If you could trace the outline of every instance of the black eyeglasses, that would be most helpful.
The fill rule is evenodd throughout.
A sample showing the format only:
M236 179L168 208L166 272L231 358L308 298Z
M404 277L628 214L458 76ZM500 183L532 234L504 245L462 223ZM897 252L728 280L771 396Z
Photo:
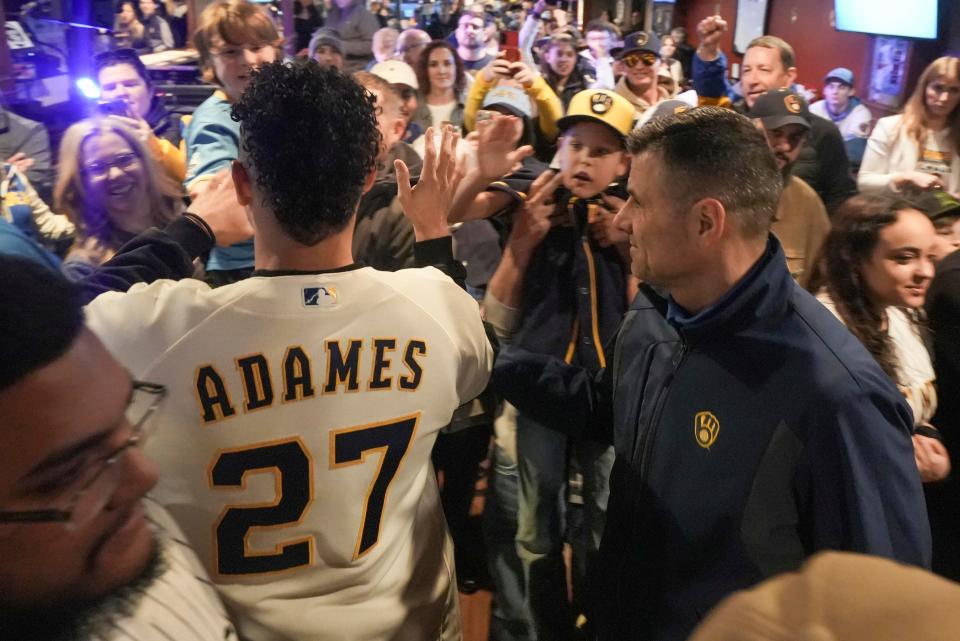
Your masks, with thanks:
M83 472L78 480L65 490L64 494L73 487L79 486L59 508L47 506L41 508L11 511L0 511L0 524L61 523L69 530L79 529L99 514L115 492L122 479L117 463L130 448L142 445L149 433L146 427L152 415L156 412L168 392L165 386L149 382L133 381L131 397L125 411L128 422L133 426L130 437L119 447L100 460L99 465L93 465ZM50 504L57 504L59 500L55 499Z
M643 51L645 52L637 52L628 54L623 57L622 60L628 67L632 68L636 66L639 62L643 62L644 65L648 67L653 66L659 58L655 53Z

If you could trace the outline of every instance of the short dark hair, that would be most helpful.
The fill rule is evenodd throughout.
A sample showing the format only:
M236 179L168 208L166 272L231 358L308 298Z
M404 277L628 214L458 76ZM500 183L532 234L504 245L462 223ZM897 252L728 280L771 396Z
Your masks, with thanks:
M381 138L377 125L375 98L355 81L334 69L324 69L315 60L286 63L279 61L262 66L252 74L250 84L232 110L232 117L241 124L241 159L252 171L263 198L263 205L271 210L286 234L302 245L312 246L340 230L351 220L362 193L365 180L376 164Z
M654 120L629 135L627 146L630 154L654 153L660 159L666 185L662 187L675 197L679 211L704 198L716 198L737 219L745 236L759 236L767 233L777 210L783 184L781 175L764 136L749 119L729 109L707 106Z
M96 75L99 83L99 74L102 69L122 64L130 65L144 81L148 87L152 87L153 84L145 66L136 51L136 50L128 48L122 48L99 53L94 58L94 65Z
M0 351L0 391L15 384L32 372L53 362L67 352L85 326L78 288L48 267L24 258L0 255Z

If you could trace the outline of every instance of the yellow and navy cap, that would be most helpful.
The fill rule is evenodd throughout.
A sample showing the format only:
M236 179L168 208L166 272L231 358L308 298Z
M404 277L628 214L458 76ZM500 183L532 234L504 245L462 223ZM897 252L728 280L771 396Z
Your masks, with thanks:
M626 137L632 131L635 115L635 110L632 104L625 98L611 91L590 89L582 91L574 95L569 104L566 115L556 122L561 132L578 122L587 121L593 121L602 123L612 128L620 137Z

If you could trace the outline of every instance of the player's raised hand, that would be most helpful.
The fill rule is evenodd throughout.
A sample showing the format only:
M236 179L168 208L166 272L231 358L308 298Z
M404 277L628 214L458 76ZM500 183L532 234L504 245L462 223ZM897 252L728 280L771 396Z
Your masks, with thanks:
M215 175L198 190L189 208L189 212L201 217L214 232L217 246L226 247L253 237L254 231L244 207L238 203L231 170L225 169Z
M561 174L547 171L537 178L531 186L529 197L515 215L513 226L508 244L512 252L528 253L536 249L551 228L567 218L566 211L557 209L554 194L561 184Z
M515 166L525 158L533 154L533 147L526 145L515 149L523 130L523 121L517 117L497 114L494 118L478 122L476 131L478 135L477 146L477 164L482 177L490 181L498 179L514 170Z
M459 135L452 127L446 126L442 130L439 148L435 141L435 129L431 126L425 133L425 150L423 167L416 186L411 186L409 168L400 160L395 161L398 186L398 197L405 214L413 226L416 240L421 241L449 235L448 216L451 204L462 174L457 171L456 152Z

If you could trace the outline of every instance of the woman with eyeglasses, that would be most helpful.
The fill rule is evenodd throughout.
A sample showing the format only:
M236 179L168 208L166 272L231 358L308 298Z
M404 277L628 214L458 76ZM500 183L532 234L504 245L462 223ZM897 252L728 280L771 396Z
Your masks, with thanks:
M463 64L454 47L446 41L434 40L427 45L419 59L416 69L420 95L417 107L411 119L411 124L416 126L420 131L425 131L430 127L438 128L447 122L460 130L465 122L463 113L467 79ZM422 154L423 141L421 136L411 144Z
M76 240L63 265L64 272L71 278L82 278L108 259L126 242L151 227L163 227L181 213L183 206L180 185L159 169L152 155L137 134L115 116L90 118L75 124L67 130L61 143L59 159L59 172L54 192L56 210L67 215L77 228Z
M257 5L246 0L220 0L207 6L200 17L198 27L193 37L193 43L199 54L203 78L217 87L216 91L195 110L184 134L188 164L184 185L191 195L199 193L215 174L230 167L239 156L239 123L231 119L231 106L237 102L249 83L251 71L264 64L280 59L283 41L269 15ZM207 281L215 286L246 278L253 271L254 257L253 239L227 247L218 247L212 250L207 265Z
M560 99L565 112L570 101L575 94L590 87L595 81L593 69L587 69L588 63L577 53L576 42L571 36L565 34L558 34L549 39L540 49L541 61L541 71L548 85Z
M956 195L960 194L960 161L957 157L960 149L960 57L945 56L934 61L925 69L901 114L882 118L877 123L868 141L858 177L858 187L862 193L893 193L944 190Z
M659 51L660 46L655 33L639 31L630 34L625 38L623 47L616 57L615 72L622 74L614 91L628 100L633 104L638 116L643 114L648 108L661 101L670 98L670 92L658 83L658 74L661 64Z
M807 287L860 341L905 397L913 412L915 430L913 442L917 467L924 482L940 481L950 472L950 462L938 432L930 423L938 404L934 370L925 342L921 321L927 289L934 273L933 260L936 244L936 231L928 216L906 202L882 196L860 196L850 199L839 209L810 274Z
M102 102L121 101L125 104L125 123L135 131L161 165L174 180L183 181L185 174L185 152L180 146L181 135L179 117L171 114L157 95L144 65L134 49L120 49L99 54L94 61Z

